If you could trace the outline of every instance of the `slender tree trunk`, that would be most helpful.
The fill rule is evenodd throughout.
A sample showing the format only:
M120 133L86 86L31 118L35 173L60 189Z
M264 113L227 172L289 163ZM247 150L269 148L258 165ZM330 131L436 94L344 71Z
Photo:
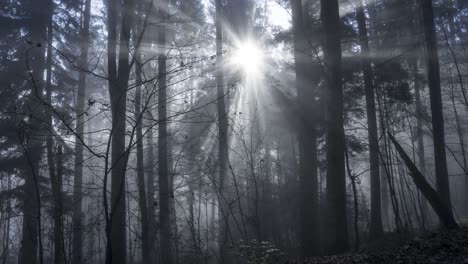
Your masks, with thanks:
M272 181L273 179L271 171L272 161L270 144L269 140L263 144L265 144L265 152L263 166L264 170L263 177L263 183L262 204L263 212L261 216L261 220L263 224L263 228L262 232L264 235L266 241L274 241L275 235L275 224L273 203L272 188L273 184Z
M411 217L411 214L409 210L407 194L403 185L403 180L402 178L404 177L402 168L400 160L398 158L396 152L395 155L395 159L397 175L399 176L397 180L398 180L398 184L397 188L399 188L399 196L401 200L403 213L404 213L405 221L406 221L405 228L406 226L405 231L413 232L413 225Z
M453 219L453 215L450 194L449 180L448 175L445 146L445 140L444 123L442 99L440 79L440 70L437 46L437 38L435 28L432 0L422 0L423 22L427 55L428 73L428 81L431 105L434 148L434 153L436 173L436 182L437 188L443 202L444 207L448 209L447 213L447 217ZM447 222L440 219L443 225L447 224ZM449 226L444 226L448 228Z
M52 217L54 221L54 264L61 264L63 261L63 235L62 220L61 197L61 176L62 172L61 147L59 149L60 153L57 151L57 160L54 159L55 155L54 150L54 132L52 116L50 110L46 110L45 113L47 125L47 134L46 145L48 165L50 180L52 188L53 204L53 210ZM48 24L47 45L46 74L46 101L50 108L52 105L52 101L51 97L52 91L52 85L51 81L52 77L52 51L53 31L52 16L50 16Z
M343 107L343 95L341 65L342 61L341 48L341 43L339 5L337 0L321 0L321 15L325 38L324 50L324 54L326 66L326 75L328 87L327 106L328 110L327 117L327 193L328 221L329 227L327 230L330 236L330 246L329 253L339 253L348 250L349 245L348 238L346 206L346 188L345 161L344 152L345 146Z
M370 54L367 31L366 20L364 9L364 5L362 0L358 0L357 17L361 50L362 66L364 80L368 129L369 156L371 191L371 209L370 232L370 239L375 239L381 236L383 232L381 205L380 175L379 170L379 153L377 125L375 99L374 87L373 80L374 78L371 65Z
M388 183L390 190L394 215L394 219L397 232L403 232L402 213L402 205L400 200L399 202L399 196L396 184L395 162L393 153L394 153L388 140L386 136L385 139L387 142L386 147L386 165L388 169ZM386 119L388 122L388 114L386 109ZM390 127L387 131L391 130L390 126L387 122L387 127Z
M389 208L389 188L387 180L388 177L386 173L386 169L384 164L383 163L380 167L381 183L381 198L382 212L383 226L384 230L390 230L391 226L391 224ZM382 150L382 145L380 147ZM380 156L380 152L378 155Z
M148 212L148 216L149 226L148 228L151 259L156 260L156 250L155 246L156 244L157 230L158 228L156 224L156 215L155 211L157 207L157 202L155 198L155 183L154 160L154 150L153 133L153 129L149 128L147 135L147 145L148 147L146 156L147 158L147 163L146 165L148 173L147 174L147 180ZM151 116L148 120L152 120Z
M102 208L99 208L96 203L90 202L88 204L88 208L87 223L96 223L90 229L89 231L87 249L87 256L86 258L89 263L98 263L98 258L100 264L101 252L101 242L100 244L102 226L101 225L101 220L103 215L101 213ZM88 132L84 138L85 142L88 146L92 144L93 140L92 127L94 127L94 123L92 120L88 120L86 123L85 131ZM95 177L91 177L91 179L89 179L88 186L92 187L96 187L96 181ZM96 193L95 191L90 191L90 198L93 199ZM73 248L73 237L69 240L71 240L71 246L68 247ZM71 255L69 258L71 263L73 258ZM72 253L68 252L69 256ZM67 223L63 224L66 226Z
M424 143L423 120L424 115L423 110L421 99L421 93L422 83L420 78L417 64L417 60L412 60L411 64L415 94L416 121L416 122L417 152L418 161L420 170L423 175L426 175L425 154ZM425 228L425 225L428 221L428 209L427 202L424 196L420 196L421 211L423 223L423 228Z
M142 108L142 79L143 71L141 62L142 56L140 46L141 44L137 43L138 46L135 52L135 80L136 84L135 95L135 110L136 130L137 172L138 203L140 210L141 239L142 247L141 251L143 263L153 263L151 251L152 247L151 242L151 236L150 227L151 223L148 214L149 213L146 186L144 166L144 154L143 145L144 141L142 129L143 121L143 116L144 114ZM137 3L137 19L135 23L133 34L133 39L136 40L140 38L142 33L143 3Z
M63 165L63 153L62 146L59 144L57 152L57 160L56 158L57 165L57 169L54 181L53 181L52 185L54 196L55 203L54 216L54 264L60 264L65 262L64 256L63 231L63 221L62 198L62 187Z
M155 187L156 180L155 179L155 157L154 142L153 123L152 123L155 118L150 108L145 113L147 122L148 130L146 134L146 143L147 149L145 154L146 162L145 168L146 174L147 200L149 227L148 226L151 259L156 262L157 258L157 252L156 248L157 244L157 232L158 228L156 218L156 210L158 205L155 195L156 192ZM152 89L145 89L144 97L147 101L149 96L151 98L149 103L152 104L155 100L153 94L154 90Z
M354 215L354 219L353 224L355 236L354 251L358 252L360 242L359 235L359 203L357 191L357 186L356 180L357 182L357 176L353 175L350 167L349 160L349 153L347 148L346 146L345 153L346 165L346 169L348 173L348 176L350 179L353 195Z
M177 225L177 220L175 207L174 186L174 169L172 153L172 144L173 142L171 134L171 129L168 125L166 134L167 142L168 173L169 177L169 210L170 214L169 215L169 219L171 230L171 251L173 255L174 263L179 263L179 245Z
M220 194L219 197L225 197L225 186L227 170L228 154L228 119L226 110L224 80L223 63L223 39L222 16L222 4L221 0L215 0L216 8L215 20L216 34L216 73L217 99L218 136L218 153L219 171L218 178L219 182L217 187ZM228 258L228 236L227 223L229 220L229 213L225 205L224 199L219 199L220 212L219 227L219 235L218 233L220 251L221 263L229 262Z
M158 34L158 42L160 49L158 59L158 118L159 122L158 131L158 154L159 168L158 172L159 186L160 214L159 212L160 235L159 239L160 245L160 255L161 263L165 263L170 264L174 263L173 254L171 248L172 235L170 211L170 201L171 197L169 168L168 164L169 160L168 141L167 103L167 92L166 51L166 27L160 24ZM164 0L160 2L158 9L158 17L164 21L167 19L167 13L168 3Z
M83 250L82 239L82 195L83 173L83 146L84 124L85 108L86 80L86 72L80 70L78 85L76 115L76 135L82 139L76 138L75 141L74 179L73 194L73 208L72 225L73 229L72 264L79 264L83 262L83 258L82 254ZM91 0L86 0L81 30L80 65L81 69L87 69L88 61L89 37L89 30L91 7Z
M97 229L95 224L90 228L89 233L89 235L87 249L87 254L86 258L89 263L96 263L95 259L96 255L99 251L99 248L95 248L96 244L99 234L96 229ZM88 223L95 223L99 220L95 220L100 216L96 215L96 211L94 206L91 202L88 206L88 211L89 215L88 218ZM91 184L92 187L95 184Z
M135 95L135 118L138 123L136 124L137 150L137 177L138 197L139 201L138 202L140 208L141 218L141 222L142 251L143 263L152 263L151 254L151 250L150 237L151 233L149 231L150 220L148 216L148 212L146 188L144 171L143 150L142 120L141 103L141 66L137 62L135 72L137 85ZM140 55L137 53L136 55L138 59Z
M190 144L189 150L188 165L187 169L193 172L190 176L188 184L188 191L187 198L189 214L188 225L192 241L191 246L195 252L195 256L192 257L196 263L200 263L200 258L202 254L199 242L200 237L199 230L196 226L200 224L200 220L195 218L195 211L196 183L196 179L200 177L198 173L193 169L196 168L196 152L198 148L199 144L198 138L188 144ZM193 110L193 103L191 103L191 107ZM201 192L201 189L198 190ZM200 207L197 209L200 210ZM190 101L193 102L193 100ZM200 182L200 180L197 181Z

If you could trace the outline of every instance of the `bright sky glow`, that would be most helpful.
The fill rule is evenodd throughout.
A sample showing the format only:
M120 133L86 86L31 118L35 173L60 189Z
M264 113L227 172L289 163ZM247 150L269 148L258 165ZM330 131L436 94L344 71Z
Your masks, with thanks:
M287 9L279 3L276 1L269 1L268 4L268 20L271 25L279 27L283 29L288 29L291 25L291 15Z

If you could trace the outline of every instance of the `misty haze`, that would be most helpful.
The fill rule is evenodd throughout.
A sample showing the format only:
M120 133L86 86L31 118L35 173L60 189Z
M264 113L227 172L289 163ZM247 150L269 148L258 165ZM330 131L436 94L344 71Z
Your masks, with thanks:
M249 264L428 263L467 264L468 256L468 0L0 0L0 264Z

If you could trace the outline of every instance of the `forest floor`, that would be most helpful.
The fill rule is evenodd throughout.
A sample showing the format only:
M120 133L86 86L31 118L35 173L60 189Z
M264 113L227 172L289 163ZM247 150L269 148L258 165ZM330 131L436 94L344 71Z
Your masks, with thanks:
M468 264L468 228L465 227L460 229L437 233L428 234L406 242L397 247L384 249L377 253L363 252L365 253L347 254L314 258L302 263L317 264L346 264L350 263L377 264L429 264L433 263L460 264Z

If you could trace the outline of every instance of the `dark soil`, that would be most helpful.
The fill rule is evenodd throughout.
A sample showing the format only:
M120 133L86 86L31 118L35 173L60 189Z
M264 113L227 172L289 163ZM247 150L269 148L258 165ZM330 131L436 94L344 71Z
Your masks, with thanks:
M304 262L288 262L291 263L329 264L335 264L342 263L346 264L351 263L378 264L429 264L433 263L460 264L468 264L468 228L460 228L460 229L437 233L433 233L407 242L400 246L392 249L385 249L378 253L346 254L313 258Z

